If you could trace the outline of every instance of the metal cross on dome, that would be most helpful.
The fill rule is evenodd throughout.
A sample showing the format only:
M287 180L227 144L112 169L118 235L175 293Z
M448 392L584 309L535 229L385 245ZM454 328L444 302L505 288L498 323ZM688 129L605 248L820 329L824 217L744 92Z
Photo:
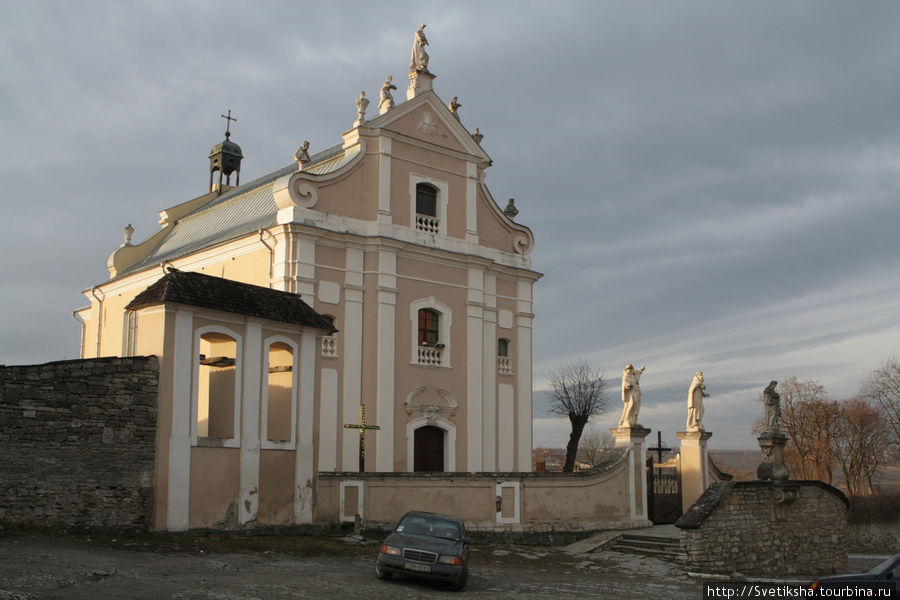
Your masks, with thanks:
M219 115L227 120L226 135L226 136L230 135L230 122L232 121L236 122L238 120L237 119L231 116L231 111L229 108L227 116L226 114Z

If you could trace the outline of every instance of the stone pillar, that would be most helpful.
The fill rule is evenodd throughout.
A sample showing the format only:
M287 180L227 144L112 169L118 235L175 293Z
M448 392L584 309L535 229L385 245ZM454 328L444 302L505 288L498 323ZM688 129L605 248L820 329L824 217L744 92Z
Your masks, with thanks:
M694 431L676 432L677 437L681 440L680 459L680 468L682 503L682 509L685 514L709 485L709 470L707 442L713 433L702 431Z
M766 431L757 439L761 449L762 461L757 470L757 475L760 480L788 480L788 472L784 462L784 450L787 440L787 436L779 431Z
M418 95L433 89L433 81L435 77L432 73L425 71L418 71L414 69L408 73L410 83L407 90L407 100L411 100Z
M637 527L653 525L649 519L647 504L646 448L645 438L652 431L639 425L631 427L614 428L610 429L616 440L616 447L628 447L629 455L627 460L628 490L631 520L633 525Z

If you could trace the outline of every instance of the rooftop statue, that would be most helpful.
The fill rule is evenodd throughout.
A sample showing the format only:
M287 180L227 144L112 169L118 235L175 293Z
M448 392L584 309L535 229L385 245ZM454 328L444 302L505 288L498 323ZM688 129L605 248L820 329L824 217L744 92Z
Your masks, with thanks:
M356 101L356 103L358 114L358 122L362 124L365 120L365 113L368 106L370 102L365 96L365 91L361 91L359 97Z
M458 97L454 96L449 103L448 107L450 111L453 115L455 117L459 120L458 109L463 105L458 102Z
M310 156L308 152L309 146L310 145L309 141L303 141L302 143L295 153L294 157L302 171L302 166L310 162Z
M411 56L410 70L428 72L428 65L429 57L425 50L425 46L429 44L424 33L425 24L421 24L414 35L414 41Z
M686 431L705 431L702 423L702 419L704 412L704 407L703 398L710 396L705 391L706 388L702 371L698 371L695 376L689 389L688 402L688 415L686 427Z
M381 89L379 105L379 114L383 114L394 107L394 101L390 90L396 90L397 88L392 82L392 76L388 76Z
M627 364L624 370L622 381L622 400L624 405L622 416L618 425L619 428L632 427L638 425L638 416L640 408L641 393L639 383L641 375L646 370L644 365L636 372L632 364Z

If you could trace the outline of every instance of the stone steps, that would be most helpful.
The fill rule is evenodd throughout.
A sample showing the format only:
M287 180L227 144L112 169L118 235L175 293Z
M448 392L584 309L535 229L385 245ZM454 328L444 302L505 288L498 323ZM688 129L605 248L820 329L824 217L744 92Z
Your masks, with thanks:
M617 537L611 542L604 546L604 549L642 555L672 561L682 561L684 557L682 553L679 538L641 534L628 533Z

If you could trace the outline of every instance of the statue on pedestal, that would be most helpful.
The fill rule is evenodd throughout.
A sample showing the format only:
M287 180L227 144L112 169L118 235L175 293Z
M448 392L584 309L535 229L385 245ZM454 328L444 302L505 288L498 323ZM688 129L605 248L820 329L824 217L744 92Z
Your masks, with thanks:
M781 416L780 403L780 396L775 390L778 381L772 380L768 386L764 389L763 398L765 409L765 414L766 432L780 432L779 422Z
M623 413L618 425L619 428L632 427L638 425L638 416L640 408L641 393L639 384L640 378L646 368L643 366L636 372L632 364L627 364L624 370L622 381L622 389Z
M425 46L429 44L424 33L425 24L421 24L414 35L414 41L411 56L410 71L417 71L428 72L428 65L429 57L425 50Z
M688 415L686 427L686 431L705 431L702 423L702 419L704 412L704 407L703 398L710 395L704 391L706 388L702 371L698 371L695 376L689 389L688 402Z
M358 123L361 124L365 122L365 116L366 110L370 103L370 102L365 95L365 91L361 91L359 97L356 101L357 110L358 114Z

